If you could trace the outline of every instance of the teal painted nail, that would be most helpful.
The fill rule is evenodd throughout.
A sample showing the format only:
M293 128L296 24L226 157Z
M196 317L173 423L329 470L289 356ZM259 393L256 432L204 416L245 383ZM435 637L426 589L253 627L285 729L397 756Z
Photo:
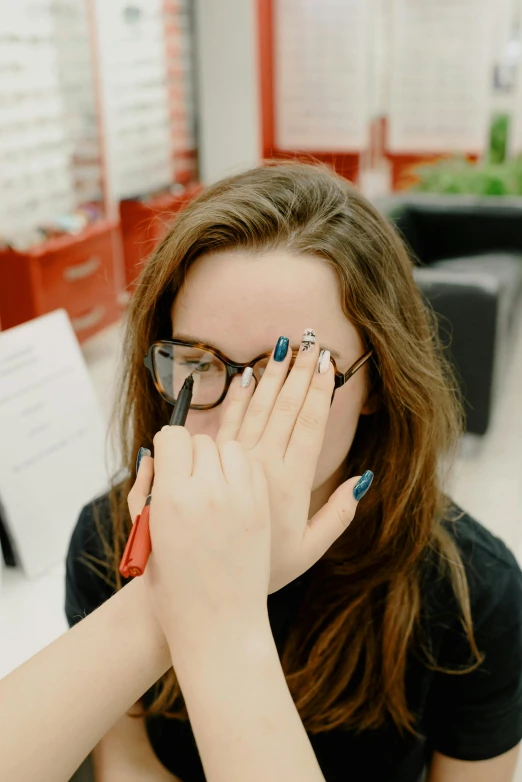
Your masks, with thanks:
M355 486L353 490L353 495L356 501L359 501L366 493L370 487L372 483L374 477L374 473L370 470L366 470L359 480Z
M141 461L144 455L145 456L151 456L151 452L148 448L140 447L140 448L137 455L136 466L136 474L138 473Z
M281 335L278 340L274 352L274 360L277 362L282 362L285 358L287 354L288 350L289 343L289 339Z

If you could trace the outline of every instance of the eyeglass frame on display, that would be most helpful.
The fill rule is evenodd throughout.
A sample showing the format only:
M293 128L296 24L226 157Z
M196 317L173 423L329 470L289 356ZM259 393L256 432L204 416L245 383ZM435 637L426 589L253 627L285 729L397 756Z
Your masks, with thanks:
M272 350L264 352L251 361L246 363L233 362L217 349L200 342L188 342L181 340L157 340L151 344L144 359L144 366L149 370L156 389L162 398L170 404L176 403L174 398L166 395L162 389L162 385L158 379L153 357L153 352L156 347L163 345L173 345L205 351L213 355L223 363L226 368L227 374L224 391L217 402L206 405L197 405L191 404L191 409L200 410L207 410L216 407L222 403L226 396L233 378L244 371L248 367L252 367L261 360L268 358L272 355ZM330 357L335 373L335 383L332 395L332 400L336 390L346 384L351 377L367 362L374 352L373 347L351 365L345 374L338 370L334 357ZM292 349L294 361L300 349ZM258 380L254 378L257 385Z

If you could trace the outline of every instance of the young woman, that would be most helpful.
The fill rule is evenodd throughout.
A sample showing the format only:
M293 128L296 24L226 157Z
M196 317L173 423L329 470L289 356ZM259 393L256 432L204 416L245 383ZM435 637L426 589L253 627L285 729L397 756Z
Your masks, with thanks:
M196 198L178 219L144 269L130 307L121 398L121 451L130 474L139 446L151 448L153 435L168 421L170 405L187 374L195 369L197 390L187 422L188 431L222 442L235 438L263 464L267 477L273 529L268 607L271 629L290 691L325 779L418 782L426 771L429 782L511 781L522 731L522 578L515 560L503 544L453 504L445 494L445 474L462 428L455 383L438 346L435 322L412 280L412 264L397 234L349 184L322 167L286 164L265 166L218 183ZM139 716L125 716L103 737L94 754L98 781L116 782L119 778L197 782L206 779L180 689L192 659L174 667L136 706ZM296 401L282 390L291 352L280 362L266 359L281 333L295 350L308 323L335 363L335 389L311 493L297 500L282 460L267 456L264 439L282 446L288 439L288 418L295 421ZM67 613L71 624L98 606L122 585L117 569L130 525L126 505L128 482L82 512L72 540L67 563ZM343 510L347 476L362 475L370 467L376 480L350 526L307 571L291 533L296 506L307 504L312 530L329 509ZM224 696L217 667L205 680L210 696L234 699L241 684L228 677ZM252 387L264 377L246 413L236 377L247 365L253 369ZM278 427L267 425L267 409L278 400ZM319 426L317 417L306 415L305 426L312 432Z

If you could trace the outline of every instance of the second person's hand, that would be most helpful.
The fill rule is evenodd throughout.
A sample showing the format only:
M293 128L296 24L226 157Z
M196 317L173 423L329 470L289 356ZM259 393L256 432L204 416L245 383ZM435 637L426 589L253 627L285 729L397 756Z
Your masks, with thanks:
M228 442L219 446L206 435L191 436L186 428L165 426L154 438L155 457L150 522L152 550L145 576L148 582L156 613L171 646L173 639L183 639L184 648L195 648L218 632L242 633L250 627L255 631L267 626L267 599L270 571L270 520L268 494L262 466L237 442ZM147 459L138 475L143 480L152 479L152 460Z

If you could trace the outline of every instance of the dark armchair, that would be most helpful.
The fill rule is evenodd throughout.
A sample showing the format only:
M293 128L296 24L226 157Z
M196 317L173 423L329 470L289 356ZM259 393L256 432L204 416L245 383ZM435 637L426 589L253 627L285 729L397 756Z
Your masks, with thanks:
M498 388L508 361L514 334L513 328L522 297L522 199L437 196L410 193L391 197L376 204L396 226L409 247L416 265L414 273L417 284L438 315L441 335L455 365L464 396L468 431L477 434L484 434L488 429Z

